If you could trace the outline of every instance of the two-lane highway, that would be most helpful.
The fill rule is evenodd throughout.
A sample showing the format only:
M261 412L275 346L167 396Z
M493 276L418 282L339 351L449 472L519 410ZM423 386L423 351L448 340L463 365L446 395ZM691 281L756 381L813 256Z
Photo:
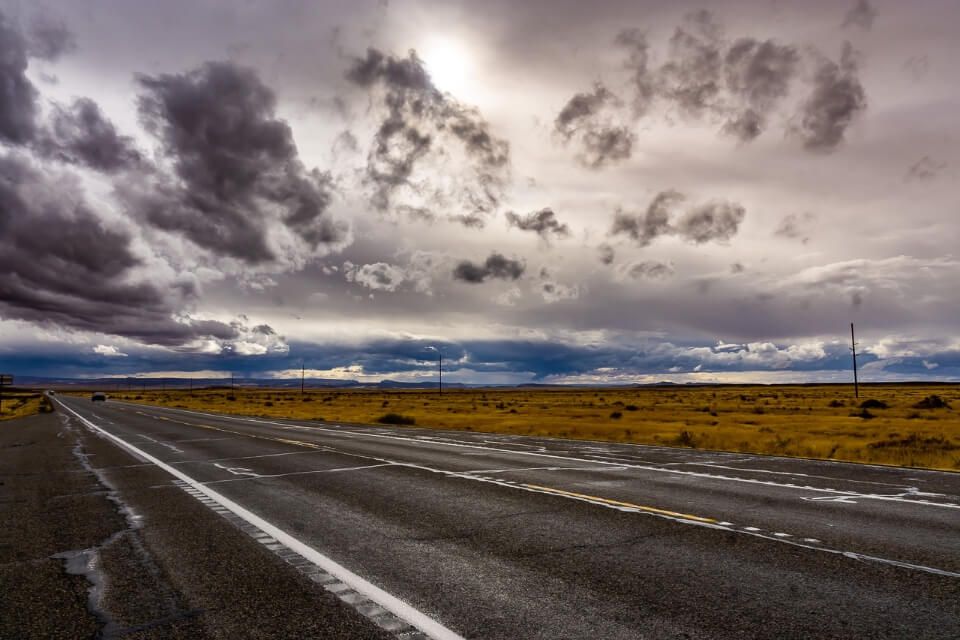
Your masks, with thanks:
M114 402L102 404L60 396L65 413L88 429L100 430L144 453L146 462L163 464L200 496L207 491L235 512L246 513L309 560L334 563L379 591L371 598L435 637L500 638L886 638L960 638L960 474L653 447L471 433L243 418Z

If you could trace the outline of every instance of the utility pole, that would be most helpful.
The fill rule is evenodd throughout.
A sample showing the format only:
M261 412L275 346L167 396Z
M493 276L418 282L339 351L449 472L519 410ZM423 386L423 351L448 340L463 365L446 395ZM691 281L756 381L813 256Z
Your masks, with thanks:
M442 352L437 348L433 346L429 346L425 349L436 351L438 355L438 364L439 382L438 386L439 392L442 396Z
M851 332L851 348L853 363L854 384L855 390L855 398L859 398L858 378L856 354L856 345L854 331L854 323L851 322L850 326Z

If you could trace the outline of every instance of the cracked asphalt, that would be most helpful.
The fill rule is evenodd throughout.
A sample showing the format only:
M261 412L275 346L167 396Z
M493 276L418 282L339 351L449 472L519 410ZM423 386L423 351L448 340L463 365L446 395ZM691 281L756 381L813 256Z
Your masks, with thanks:
M0 635L1 639L60 638L118 638L142 640L165 638L341 638L374 639L391 637L178 488L171 486L169 476L153 465L145 465L113 444L74 425L60 412L0 424ZM59 555L81 555L82 572L71 576ZM104 585L98 597L90 598L92 581Z
M114 402L94 405L83 399L60 399L85 418L218 492L467 638L960 638L960 474L652 447L469 433L215 416ZM146 514L141 536L161 567L176 566L180 544L203 550L190 560L242 584L248 580L225 529L212 531L201 542L175 533L181 522L204 520L206 507L195 501L162 516ZM95 438L106 475L138 510L152 495L158 504L175 504L172 477L152 466L132 466L108 441ZM179 578L196 586L180 590L185 607L216 601L223 583ZM243 592L250 603L277 593L297 600L300 587L294 582ZM139 478L136 490L124 491L128 476ZM249 613L245 625L258 624L261 613Z

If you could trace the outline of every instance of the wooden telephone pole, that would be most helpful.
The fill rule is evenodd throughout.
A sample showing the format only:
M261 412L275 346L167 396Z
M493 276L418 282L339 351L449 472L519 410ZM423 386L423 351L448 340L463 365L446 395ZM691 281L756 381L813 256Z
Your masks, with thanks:
M855 392L855 398L859 398L858 378L856 354L856 345L854 331L854 323L850 323L851 337L851 348L853 363L854 384Z

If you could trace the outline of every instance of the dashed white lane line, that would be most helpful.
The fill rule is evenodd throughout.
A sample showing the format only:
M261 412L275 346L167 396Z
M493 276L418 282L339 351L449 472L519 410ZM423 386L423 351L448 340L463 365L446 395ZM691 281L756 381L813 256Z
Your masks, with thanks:
M229 483L246 480L261 479L272 479L293 476L310 475L331 473L357 471L390 466L395 466L391 463L378 464L339 468L290 472L277 474L259 474L253 473L236 475L249 475L245 477L229 478L202 482L206 485Z
M453 477L488 483L510 488L581 501L624 512L641 513L686 524L734 532L802 548L858 560L888 565L953 578L960 578L960 573L901 561L823 546L819 540L812 538L795 539L791 534L778 535L753 526L741 526L708 518L664 511L609 499L577 494L571 492L463 472L453 471L378 457L342 451L327 447L331 451L358 458L378 461L392 466L412 468ZM297 428L281 423L250 418L230 418L235 420L269 424L283 428ZM373 437L386 437L410 442L412 438L374 434L355 434ZM185 410L179 411L216 418L228 417ZM539 455L545 457L571 459L555 455L522 452L522 455ZM290 444L317 447L315 444L289 440ZM484 448L465 444L454 444L450 446ZM340 433L329 429L310 427L315 430ZM617 465L609 462L610 466L625 467L635 467L635 465ZM710 475L688 472L678 472L690 475ZM495 449L512 453L519 452ZM588 461L596 464L600 461ZM777 484L762 482L760 484Z
M928 506L960 510L960 503L910 499L901 494L891 495L858 493L854 491L781 482L699 472L624 462L612 462L532 451L520 451L460 442L453 442L436 439L425 441L418 438L380 433L367 433L330 428L313 425L301 425L253 418L213 414L188 410L163 408L167 411L185 413L230 421L269 425L288 430L303 430L328 433L340 437L380 438L408 442L479 450L523 456L535 456L612 467L619 467L714 480L760 485L829 494L841 498L868 499L901 503L919 506ZM908 492L914 488L906 488L909 495L914 495Z
M85 418L59 400L61 405L89 428L105 436L126 449L149 461L203 494L202 502L216 504L232 513L247 523L270 535L277 541L350 587L355 591L418 629L434 640L465 640L463 637L391 594L383 590L276 526L182 472L109 432Z

